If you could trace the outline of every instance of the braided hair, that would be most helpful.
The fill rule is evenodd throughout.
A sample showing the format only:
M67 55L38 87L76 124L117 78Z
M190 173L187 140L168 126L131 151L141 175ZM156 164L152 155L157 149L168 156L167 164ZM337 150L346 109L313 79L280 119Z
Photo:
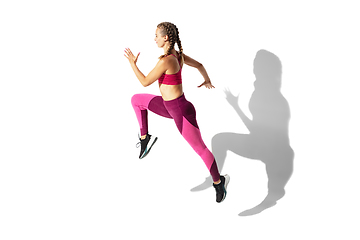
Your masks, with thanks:
M179 59L183 60L183 51L181 43L179 36L179 32L177 27L173 23L167 22L163 22L161 23L156 27L160 29L160 34L163 36L168 35L170 45L165 54L159 57L159 59L161 59L171 54L171 50L174 49L175 42L178 46L179 50Z

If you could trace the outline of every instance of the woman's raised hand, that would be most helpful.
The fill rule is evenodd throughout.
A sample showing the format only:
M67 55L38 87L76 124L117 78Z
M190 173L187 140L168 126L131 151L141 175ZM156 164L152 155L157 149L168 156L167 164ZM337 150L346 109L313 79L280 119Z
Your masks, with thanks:
M138 57L140 53L140 52L138 53L136 57L133 54L129 48L125 48L124 52L125 52L124 56L128 59L131 65L134 64L136 64Z

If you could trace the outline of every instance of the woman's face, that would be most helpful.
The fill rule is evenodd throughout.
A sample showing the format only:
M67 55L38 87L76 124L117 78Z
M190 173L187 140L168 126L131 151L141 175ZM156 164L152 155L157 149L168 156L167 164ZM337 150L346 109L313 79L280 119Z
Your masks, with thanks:
M162 31L158 28L157 27L155 35L155 39L153 40L155 40L158 47L160 48L164 47L167 37L167 35L163 36L162 37L160 32Z

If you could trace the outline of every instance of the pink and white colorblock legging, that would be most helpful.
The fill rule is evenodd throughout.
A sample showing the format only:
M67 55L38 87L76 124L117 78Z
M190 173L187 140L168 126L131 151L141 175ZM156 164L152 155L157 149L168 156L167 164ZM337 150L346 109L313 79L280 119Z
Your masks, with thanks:
M179 131L185 139L195 151L203 160L208 169L209 170L214 182L218 181L220 178L216 162L213 155L206 146L203 141L201 135L196 119L196 112L194 106L190 102L186 100L184 94L176 99L164 102L163 97L149 94L136 94L131 98L132 105L135 111L140 126L141 134L142 135L148 134L148 110L149 110L159 115L167 118L174 119L176 125Z

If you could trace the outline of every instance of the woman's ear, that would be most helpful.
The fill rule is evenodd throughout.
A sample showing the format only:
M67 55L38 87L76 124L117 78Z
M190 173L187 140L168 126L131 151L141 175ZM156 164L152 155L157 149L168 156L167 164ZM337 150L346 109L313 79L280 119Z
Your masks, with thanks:
M164 37L164 41L167 42L169 38L168 35L165 35Z

